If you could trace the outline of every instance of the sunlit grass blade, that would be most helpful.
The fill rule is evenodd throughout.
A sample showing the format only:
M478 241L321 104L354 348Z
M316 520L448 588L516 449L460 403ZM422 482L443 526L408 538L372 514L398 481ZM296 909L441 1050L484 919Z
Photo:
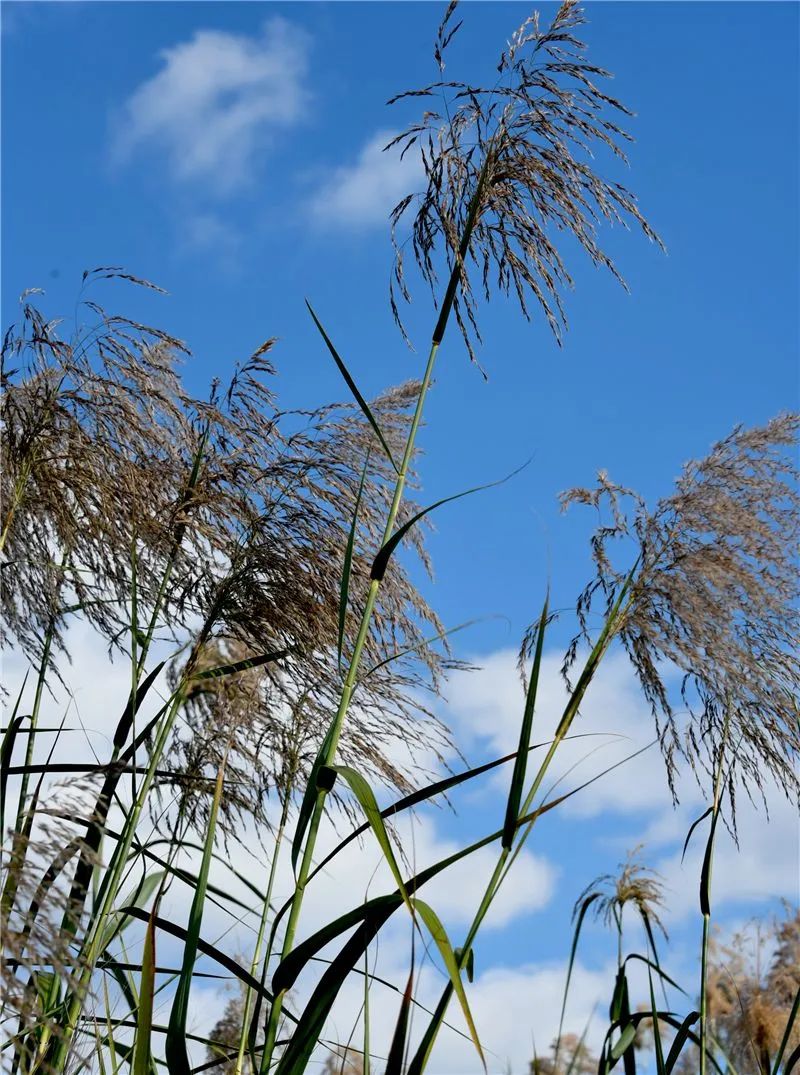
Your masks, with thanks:
M679 1027L668 1054L665 1065L665 1071L666 1075L670 1075L675 1067L679 1059L687 1040L695 1036L691 1034L691 1028L700 1018L700 1012L694 1011L688 1014Z
M366 401L358 389L356 384L325 330L308 300L306 300L306 305L316 326L339 370L354 398L376 434L385 452L395 471L399 474L399 469L379 425Z
M388 866L403 898L413 915L413 908L409 900L401 873L380 811L371 788L365 778L350 766L336 766L332 769L345 780L362 808L375 835Z
M548 613L548 599L546 598L543 607L538 629L534 659L527 690L518 748L511 780L504 827L501 843L504 848L510 849L516 832L516 822L520 809L527 767L528 754L540 672L544 638Z
M468 1001L461 976L461 971L445 928L433 909L426 903L415 897L413 904L426 926L438 948L453 987L460 1004L471 1037L485 1071L486 1063L483 1051Z
M186 1036L189 1000L192 982L192 975L197 954L206 895L206 891L217 819L224 786L224 771L225 765L224 760L219 769L208 821L207 832L203 856L190 912L186 940L184 945L182 969L172 1007L165 1044L165 1057L170 1075L190 1075L191 1068L186 1047Z
M692 824L689 829L686 836L682 850L681 858L681 862L683 862L687 850L692 836L695 830L713 811L713 806L709 806Z

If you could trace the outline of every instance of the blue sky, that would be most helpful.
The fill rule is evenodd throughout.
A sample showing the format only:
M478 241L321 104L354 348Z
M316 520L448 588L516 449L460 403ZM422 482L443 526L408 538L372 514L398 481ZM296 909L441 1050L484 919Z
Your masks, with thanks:
M386 293L391 260L386 214L412 178L377 148L414 114L407 106L384 107L392 93L435 79L431 42L443 8L432 3L210 3L3 4L3 324L13 319L17 296L25 287L44 287L49 312L70 316L83 268L117 263L166 287L169 297L107 289L108 305L166 328L187 341L194 352L185 375L197 392L268 337L278 335L279 392L284 405L316 405L346 395L303 308L310 298L366 395L418 373L434 314L422 285L407 318L418 353L408 351L392 324ZM600 168L631 186L668 249L666 257L637 233L606 232L606 244L630 285L630 295L579 258L571 263L577 289L566 298L570 328L559 350L539 317L528 325L509 302L497 301L482 312L484 382L452 332L445 342L423 433L422 498L427 501L507 473L532 455L533 462L513 483L443 509L430 542L437 578L425 591L446 623L497 614L461 638L458 653L486 666L476 679L452 683L449 714L471 760L503 748L515 709L512 652L538 610L549 579L556 604L568 605L586 579L590 515L559 515L556 494L603 469L651 499L667 493L681 466L739 423L754 424L798 403L798 7L787 3L593 3L585 35L594 60L616 73L612 92L637 112L629 171L599 160ZM531 939L522 952L513 928L493 930L484 955L487 971L537 974L565 954L572 901L593 874L611 868L642 837L652 840L652 860L668 867L687 814L670 814L655 765L621 781L591 810L544 829L534 851L550 887L508 921ZM763 879L738 900L730 891L722 913L737 921L771 906L768 896L796 896L797 828L779 809L774 845L753 820L747 869ZM501 2L468 4L447 70L476 80L491 77L496 56L528 7ZM436 816L437 841L481 834L502 805L499 785L465 801L459 816ZM641 735L647 721L619 664L610 671L596 714ZM688 907L673 922L678 967L692 973L691 941L697 924ZM795 850L789 865L770 873L780 830ZM586 974L604 965L603 937L590 934Z

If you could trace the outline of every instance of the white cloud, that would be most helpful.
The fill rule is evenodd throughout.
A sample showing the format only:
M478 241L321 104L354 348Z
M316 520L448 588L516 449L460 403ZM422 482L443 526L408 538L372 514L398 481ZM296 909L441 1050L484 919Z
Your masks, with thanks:
M222 194L251 179L255 159L276 130L292 125L304 117L309 99L306 84L309 40L305 32L277 15L266 22L259 37L204 30L197 31L189 40L161 51L161 69L132 93L119 116L113 151L116 160L127 161L137 150L152 149L165 155L171 177L180 182L203 182Z
M320 186L310 201L310 211L317 224L325 228L369 227L387 222L390 212L401 199L419 186L424 173L419 153L414 146L402 159L399 148L383 150L396 132L383 130L378 132L363 146L354 163L336 168Z

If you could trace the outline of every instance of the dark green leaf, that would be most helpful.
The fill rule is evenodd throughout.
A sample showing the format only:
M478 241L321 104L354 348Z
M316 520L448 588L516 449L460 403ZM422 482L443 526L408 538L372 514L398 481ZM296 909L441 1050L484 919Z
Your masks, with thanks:
M209 818L203 856L189 916L187 935L183 954L182 969L172 1006L165 1046L165 1057L170 1075L190 1075L191 1071L186 1045L186 1036L189 1000L202 920L217 817L224 785L224 761L219 770Z
M540 672L544 637L548 611L548 599L546 598L543 606L538 629L534 659L527 691L518 747L510 787L502 839L502 846L510 850L516 830L516 823L520 808L527 767L527 761Z
M317 328L322 336L330 353L356 401L375 432L388 458L396 472L400 473L394 459L390 449L377 422L364 398L359 391L354 381L331 341L308 300L306 300L307 307Z
M446 504L481 491L496 487L505 483L521 471L527 463L510 474L499 480L481 485L441 499L418 512L394 533L381 548L376 556L371 569L371 579L380 581L384 576L390 560L399 543L413 526L425 516L437 508Z

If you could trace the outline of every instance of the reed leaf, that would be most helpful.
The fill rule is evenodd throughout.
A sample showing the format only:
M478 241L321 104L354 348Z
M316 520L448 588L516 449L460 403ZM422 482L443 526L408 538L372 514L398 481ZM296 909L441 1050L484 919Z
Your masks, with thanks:
M186 1036L189 999L202 922L217 816L224 785L224 762L218 772L203 855L196 888L189 915L189 921L183 954L182 969L172 1007L165 1044L165 1057L170 1075L190 1075L191 1069L186 1048Z
M426 926L438 948L454 990L459 1001L471 1037L484 1069L486 1071L486 1061L461 978L461 970L445 928L433 909L422 900L415 898L413 904Z
M403 1075L403 1067L406 1047L412 992L414 971L412 966L403 995L388 1056L384 1075Z
M510 480L528 466L527 462L503 478L468 489L441 499L420 510L395 531L384 543L374 559L370 574L371 579L378 581L383 580L389 563L398 545L413 527L423 518L436 509L446 504L485 490L499 486Z
M519 744L516 756L507 805L503 835L501 841L503 848L510 849L516 832L516 824L521 804L527 765L528 753L540 673L544 637L548 614L548 599L546 597L540 619L533 665L528 685L524 710L520 730Z
M342 671L342 660L349 595L349 589L354 547L359 512L369 461L369 453L368 451L362 472L347 541L344 558L340 591L338 624L337 655L339 670Z
M141 981L136 1029L131 1067L131 1075L150 1075L152 1062L151 1043L153 1016L153 1006L156 966L155 922L158 906L156 900L150 915L145 936L141 968Z

